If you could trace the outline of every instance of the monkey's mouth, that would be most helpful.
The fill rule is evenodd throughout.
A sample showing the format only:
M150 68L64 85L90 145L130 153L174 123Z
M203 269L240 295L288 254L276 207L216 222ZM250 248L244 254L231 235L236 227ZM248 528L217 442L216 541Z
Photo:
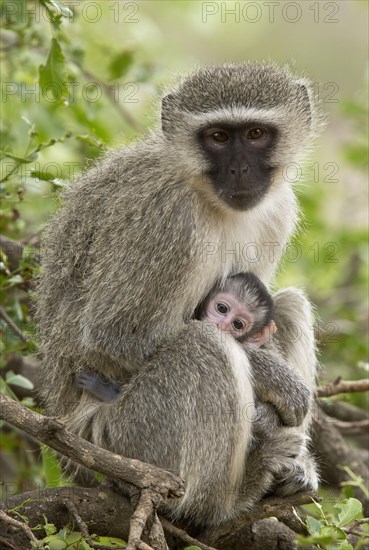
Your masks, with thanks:
M220 194L220 198L230 206L235 209L240 210L246 210L251 208L255 206L260 202L267 191L266 187L259 188L261 189L257 189L238 191L224 192Z

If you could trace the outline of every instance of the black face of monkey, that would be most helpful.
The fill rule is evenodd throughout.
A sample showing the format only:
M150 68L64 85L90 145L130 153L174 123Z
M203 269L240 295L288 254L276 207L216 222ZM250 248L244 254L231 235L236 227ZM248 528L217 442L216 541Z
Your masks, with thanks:
M260 202L270 187L272 179L272 166L270 162L271 153L276 143L277 133L276 129L269 125L254 123L249 123L245 125L238 125L220 124L202 129L198 135L201 146L205 153L206 157L210 162L210 167L206 174L210 177L215 193L227 204L232 208L238 210L246 210L252 208Z

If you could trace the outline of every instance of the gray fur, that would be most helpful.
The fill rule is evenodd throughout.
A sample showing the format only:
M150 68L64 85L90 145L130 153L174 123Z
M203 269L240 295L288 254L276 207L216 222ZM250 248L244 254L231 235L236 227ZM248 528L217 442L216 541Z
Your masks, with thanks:
M200 70L186 81L164 103L164 129L142 141L111 153L87 172L63 195L64 204L48 227L43 240L43 267L38 290L38 315L40 335L42 395L48 413L62 416L70 429L97 444L129 457L134 457L178 472L186 481L186 495L171 505L171 513L205 523L221 522L248 508L277 483L287 492L316 483L315 469L306 449L309 414L302 428L279 428L263 438L259 449L251 450L253 424L245 410L254 416L254 394L250 363L239 344L205 323L190 320L197 305L202 301L217 280L223 280L231 273L252 270L267 285L275 272L283 247L297 224L297 205L291 186L280 176L284 162L294 162L315 131L315 115L305 87L287 72L272 66L246 64ZM262 202L246 212L233 211L212 194L194 132L219 110L232 121L252 117L262 108L261 118L280 123L281 138L274 156L277 176ZM315 360L310 305L300 293L292 289L275 297L275 313L278 333L283 334L283 323L291 321L291 312L303 328L300 342L279 342L284 361L299 372L307 388L314 391ZM125 385L116 402L102 404L84 392L81 397L74 382L75 373L91 369ZM258 242L264 253L256 264L237 254L221 254L222 247L229 251L237 243L245 244ZM264 243L279 242L272 262ZM291 408L287 391L281 402L282 415L289 416L282 408ZM307 407L296 398L299 410ZM301 411L291 423L301 421ZM204 254L210 245L215 252Z

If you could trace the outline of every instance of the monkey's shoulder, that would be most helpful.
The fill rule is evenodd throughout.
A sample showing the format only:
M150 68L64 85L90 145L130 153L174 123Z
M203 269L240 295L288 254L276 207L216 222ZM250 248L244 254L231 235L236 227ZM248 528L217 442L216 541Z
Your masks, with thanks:
M165 152L165 142L159 138L154 136L145 140L135 142L109 151L92 166L85 171L73 186L76 192L80 192L88 188L98 193L118 191L122 195L131 191L137 192L137 187L141 188L140 194L154 192L168 181L172 181L176 174L176 170L171 170L171 163L167 163L163 155L163 149Z

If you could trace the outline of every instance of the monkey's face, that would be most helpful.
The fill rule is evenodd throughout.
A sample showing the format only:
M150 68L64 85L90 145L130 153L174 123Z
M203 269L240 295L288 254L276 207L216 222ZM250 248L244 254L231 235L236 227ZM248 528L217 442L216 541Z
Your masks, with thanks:
M210 299L200 319L205 320L217 324L219 329L232 335L235 339L239 339L243 340L246 335L251 331L254 324L254 317L250 310L245 303L240 302L233 294L226 292L220 292L213 295Z
M238 210L247 210L258 204L263 198L270 187L272 181L273 169L270 159L277 139L277 130L270 125L253 123L239 125L223 124L204 128L199 132L198 138L209 167L206 173L210 178L213 189L219 198L232 208Z

